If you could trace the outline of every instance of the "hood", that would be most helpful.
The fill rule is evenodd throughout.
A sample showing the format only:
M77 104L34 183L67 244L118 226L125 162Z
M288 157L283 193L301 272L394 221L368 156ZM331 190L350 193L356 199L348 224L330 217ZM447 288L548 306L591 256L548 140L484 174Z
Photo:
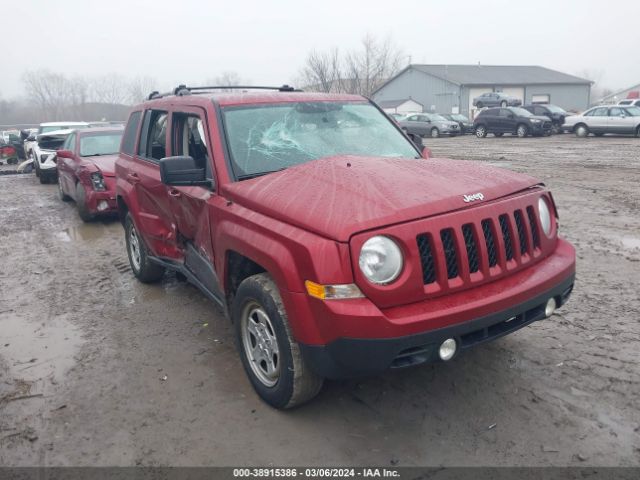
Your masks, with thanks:
M119 155L115 154L113 155L103 155L97 156L83 157L84 162L92 163L101 171L104 176L115 176L115 163Z
M399 159L352 156L337 156L316 160L267 175L226 185L222 193L231 200L250 209L329 238L345 242L354 234L362 231L431 216L450 211L473 207L476 203L484 203L527 188L540 182L525 175L475 162L444 159ZM463 196L481 193L485 198L480 202L465 203Z

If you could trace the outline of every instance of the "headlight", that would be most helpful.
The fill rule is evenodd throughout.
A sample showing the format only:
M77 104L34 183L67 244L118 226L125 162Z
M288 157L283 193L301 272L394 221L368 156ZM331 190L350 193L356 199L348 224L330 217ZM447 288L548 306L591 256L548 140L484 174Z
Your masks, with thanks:
M102 172L93 172L90 176L94 190L99 191L104 191L106 188L104 181L104 179L101 173Z
M533 123L539 123L543 120L535 119L531 119L530 121Z
M540 221L544 232L548 237L551 232L551 216L549 208L547 202L544 197L540 197L538 202L538 206Z
M397 244L389 238L384 236L374 236L365 242L361 250L359 258L359 266L362 272L369 281L373 283L383 285L393 282L399 275L402 270L403 264L403 256L401 251Z

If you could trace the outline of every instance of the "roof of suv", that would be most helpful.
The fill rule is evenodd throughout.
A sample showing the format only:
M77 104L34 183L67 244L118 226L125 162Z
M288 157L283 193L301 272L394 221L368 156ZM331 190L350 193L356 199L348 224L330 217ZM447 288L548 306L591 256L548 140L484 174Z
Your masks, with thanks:
M160 102L167 102L171 104L196 103L201 103L213 101L222 106L243 105L276 103L323 101L366 101L366 98L359 95L343 94L336 94L294 91L294 92L265 91L253 92L212 92L194 93L190 95L172 95L164 96L145 101L144 105L154 105Z

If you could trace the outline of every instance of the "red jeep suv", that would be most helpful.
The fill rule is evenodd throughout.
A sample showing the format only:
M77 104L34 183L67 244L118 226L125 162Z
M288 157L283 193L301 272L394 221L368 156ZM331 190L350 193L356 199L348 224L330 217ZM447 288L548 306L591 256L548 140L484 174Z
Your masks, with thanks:
M323 379L365 375L433 361L448 361L472 346L501 337L535 321L546 318L567 301L575 279L575 253L573 247L558 236L557 212L552 196L542 183L532 177L478 163L445 159L425 159L410 140L374 103L360 96L300 92L286 86L269 90L219 92L220 87L178 87L169 94L153 93L130 113L116 165L117 201L132 271L141 282L159 281L166 268L179 272L225 310L233 323L244 369L258 394L275 408L289 408L313 398L320 390Z

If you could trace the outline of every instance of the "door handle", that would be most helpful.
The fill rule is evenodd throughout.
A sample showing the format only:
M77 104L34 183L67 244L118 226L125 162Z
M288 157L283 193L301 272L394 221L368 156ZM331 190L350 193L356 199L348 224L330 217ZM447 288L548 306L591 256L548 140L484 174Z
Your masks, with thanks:
M127 179L129 182L130 183L135 184L140 182L140 180L139 176L135 173L131 173L127 174Z
M168 193L172 197L177 198L181 197L181 192L175 189L171 188Z

